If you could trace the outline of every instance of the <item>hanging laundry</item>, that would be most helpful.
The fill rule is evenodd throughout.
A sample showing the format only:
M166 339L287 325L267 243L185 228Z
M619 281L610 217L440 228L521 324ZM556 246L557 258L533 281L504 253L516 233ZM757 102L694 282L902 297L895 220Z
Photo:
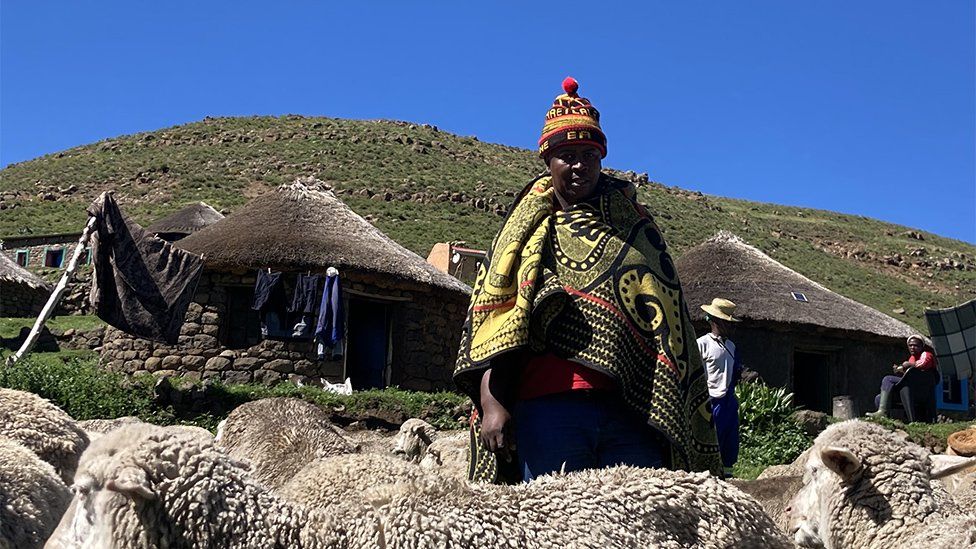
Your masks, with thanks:
M203 261L201 257L175 247L150 233L123 215L111 193L104 193L88 208L88 213L97 218L96 229L92 236L94 274L90 297L91 306L98 316L107 323L131 335L173 344L177 342L180 330L203 269Z
M292 301L288 309L289 312L296 312L308 314L313 313L317 304L317 295L319 285L322 279L322 275L307 275L299 274L296 279Z
M341 287L338 271L334 267L330 267L327 271L315 332L315 338L318 343L318 354L320 359L324 359L326 350L331 350L334 357L342 353L342 340L344 332Z
M252 305L252 310L262 311L279 309L283 310L286 302L286 297L284 289L284 283L281 272L271 272L268 270L259 270L257 273L254 291L254 299Z
M257 271L252 309L260 311L261 323L261 333L263 337L290 337L291 333L286 324L286 311L288 302L285 290L283 274L279 272L271 272L267 269Z
M310 321L318 303L317 295L319 286L322 279L322 275L299 274L295 283L292 300L289 306L288 310L291 315L293 325L291 337L296 338L306 338L310 336L311 328Z

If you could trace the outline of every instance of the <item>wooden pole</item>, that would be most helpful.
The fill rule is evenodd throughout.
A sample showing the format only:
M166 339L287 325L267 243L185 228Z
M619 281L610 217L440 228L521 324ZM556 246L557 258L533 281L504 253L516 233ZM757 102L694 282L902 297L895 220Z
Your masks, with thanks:
M31 331L19 350L7 359L6 366L12 366L25 355L29 353L37 341L45 323L49 319L67 288L68 282L72 279L82 252L87 244L91 234L96 224L97 217L91 216L80 238L77 246L64 273L35 322Z

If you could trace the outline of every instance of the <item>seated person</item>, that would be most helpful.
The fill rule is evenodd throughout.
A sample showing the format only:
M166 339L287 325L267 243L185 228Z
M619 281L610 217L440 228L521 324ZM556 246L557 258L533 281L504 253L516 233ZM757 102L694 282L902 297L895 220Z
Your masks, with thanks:
M900 364L896 364L892 366L894 374L886 376L882 379L881 392L876 398L877 411L867 414L873 417L887 416L891 405L891 393L895 385L901 381L902 377L909 368L914 368L935 373L937 364L933 348L922 335L913 335L908 338L907 343L910 356L907 360Z

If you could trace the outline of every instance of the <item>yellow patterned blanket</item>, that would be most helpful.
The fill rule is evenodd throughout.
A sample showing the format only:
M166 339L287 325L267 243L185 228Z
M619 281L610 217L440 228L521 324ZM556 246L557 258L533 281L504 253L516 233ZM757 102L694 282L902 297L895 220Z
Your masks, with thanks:
M564 211L554 211L554 193L549 175L533 181L512 208L486 257L475 283L454 377L457 386L479 404L481 375L494 357L519 349L538 353L549 351L609 375L618 381L626 405L643 416L670 443L670 466L675 469L722 471L715 432L711 425L705 374L675 268L659 229L636 199L634 185L603 174L597 195ZM483 480L499 480L493 454L477 446L472 453L471 477ZM477 421L472 419L472 438L477 433Z

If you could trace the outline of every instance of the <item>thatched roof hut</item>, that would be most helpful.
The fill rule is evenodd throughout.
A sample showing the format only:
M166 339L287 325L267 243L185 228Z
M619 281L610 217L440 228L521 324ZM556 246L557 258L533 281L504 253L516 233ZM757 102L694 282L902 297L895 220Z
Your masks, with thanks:
M189 205L166 217L155 222L149 226L148 230L167 240L176 240L200 230L223 219L225 216L204 202L198 202Z
M50 291L51 287L44 280L20 266L5 254L0 253L0 282L26 285L31 288Z
M681 280L684 296L698 331L709 330L700 306L719 296L737 303L735 315L741 319L732 338L746 366L758 372L768 384L789 388L794 394L794 402L806 408L831 413L833 397L850 396L862 412L870 408L881 378L890 372L892 363L900 363L908 357L904 338L915 332L909 325L833 291L778 262L733 234L723 231L683 254L675 263Z
M0 252L0 316L9 317L26 317L35 315L39 312L51 291L51 287L42 279L23 268L4 253Z
M723 297L737 303L736 316L746 319L863 332L882 336L904 338L916 331L905 323L835 292L776 261L730 232L722 231L701 244L689 250L676 261L686 299L691 307L692 318L701 319L704 314L697 305L710 302L713 297ZM793 293L803 294L807 301L797 300Z
M331 266L340 269L387 275L403 280L462 293L470 293L470 289L458 280L439 271L418 255L395 242L339 200L327 185L312 178L303 178L256 198L224 219L180 241L177 246L202 256L208 269L255 269L267 268L296 271L316 270Z
M135 374L151 372L219 379L229 383L257 382L270 384L285 380L311 384L350 380L355 390L393 385L414 390L449 389L470 291L466 285L427 263L424 259L395 242L347 207L321 182L308 178L281 187L256 198L224 219L180 240L174 245L203 256L205 267L175 347L140 340L109 329L100 355L109 368ZM271 292L265 307L253 308L260 269L279 271L280 292ZM338 269L339 288L312 281L331 272L330 267ZM324 314L322 327L329 340L311 338L320 323L317 311ZM294 298L303 304L294 308Z

